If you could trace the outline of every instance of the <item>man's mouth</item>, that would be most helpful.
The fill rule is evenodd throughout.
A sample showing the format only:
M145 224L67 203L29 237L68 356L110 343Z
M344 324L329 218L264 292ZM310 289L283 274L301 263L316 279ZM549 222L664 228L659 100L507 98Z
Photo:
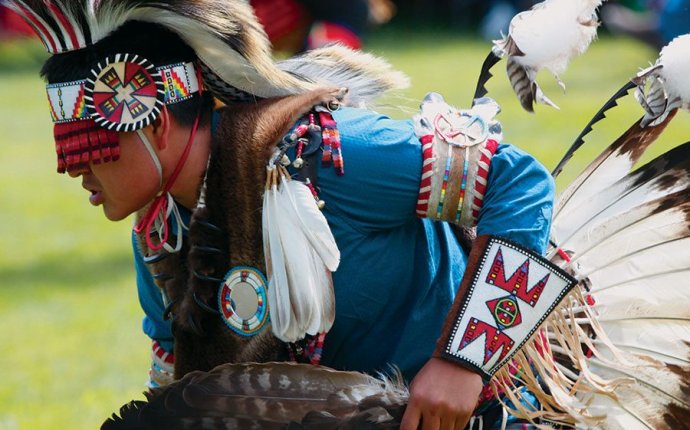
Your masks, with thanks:
M98 191L91 191L90 190L91 194L89 198L90 203L94 206L97 206L103 203L103 196L102 192Z

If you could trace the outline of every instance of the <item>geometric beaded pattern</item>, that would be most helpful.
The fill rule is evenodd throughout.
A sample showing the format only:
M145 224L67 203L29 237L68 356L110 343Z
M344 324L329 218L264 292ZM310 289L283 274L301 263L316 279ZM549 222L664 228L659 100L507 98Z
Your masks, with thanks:
M479 371L487 377L491 377L532 335L551 312L576 283L575 279L542 257L529 250L503 239L491 237L474 274L464 302L455 320L451 334L442 352L445 358L461 362Z
M229 271L220 287L218 295L218 304L223 320L230 329L243 336L252 336L258 334L268 320L267 282L264 276L258 269L244 266L236 266Z
M100 125L116 131L132 131L142 127L156 117L160 107L152 117L139 123L145 111L147 97L162 97L163 104L172 104L187 100L199 91L199 84L193 62L181 63L140 70L142 64L151 64L139 57L125 54L119 57L121 63L127 59L131 64L113 64L114 59L106 60L99 64L100 73L93 71L97 76L102 74L100 83L86 84L94 81L87 79L63 83L47 84L46 89L52 118L54 123L58 124L94 118L104 116L110 120L104 125L102 120L96 121ZM93 104L93 87L90 92L92 110L87 109L87 85L100 87L104 93L97 97L98 101ZM145 84L149 81L160 81L162 93L145 91ZM123 115L136 124L132 126L117 126L122 120ZM123 95L125 100L119 100Z
M85 85L85 96L87 108L91 117L98 125L110 130L121 132L131 132L148 126L159 114L164 103L165 93L165 88L160 75L149 61L136 55L126 54L116 54L98 63L97 67L93 69Z
M213 94L216 97L226 104L245 103L252 103L262 99L262 98L247 92L241 90L229 84L223 80L207 66L202 62L200 66L202 73L204 82L206 86Z

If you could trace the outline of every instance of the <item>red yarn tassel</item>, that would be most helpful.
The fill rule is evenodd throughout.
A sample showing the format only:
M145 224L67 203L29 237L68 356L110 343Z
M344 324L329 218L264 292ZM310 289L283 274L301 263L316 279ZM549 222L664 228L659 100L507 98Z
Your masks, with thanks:
M54 124L54 134L58 162L57 173L70 172L87 168L90 163L97 164L103 162L114 161L119 158L119 136L117 132L108 130L99 126L92 119Z

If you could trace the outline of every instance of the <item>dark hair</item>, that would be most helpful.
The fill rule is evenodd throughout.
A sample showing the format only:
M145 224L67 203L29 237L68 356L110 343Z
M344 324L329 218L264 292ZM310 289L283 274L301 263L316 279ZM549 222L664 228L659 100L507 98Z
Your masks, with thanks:
M157 24L148 23L139 21L132 21L125 24L95 44L85 48L52 56L44 64L40 74L50 83L67 82L84 79L96 65L106 57L114 54L123 53L135 54L145 58L157 66L197 60L195 52L175 33ZM209 122L211 109L213 105L213 97L208 91L202 95L196 94L187 100L167 106L168 110L178 123L185 125L192 125L200 109L202 109L201 126Z

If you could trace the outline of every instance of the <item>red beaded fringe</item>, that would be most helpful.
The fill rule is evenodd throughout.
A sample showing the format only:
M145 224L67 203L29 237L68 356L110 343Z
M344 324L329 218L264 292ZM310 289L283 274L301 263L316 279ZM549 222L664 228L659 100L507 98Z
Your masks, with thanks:
M336 123L331 114L327 112L319 112L319 118L322 130L323 142L322 167L326 167L332 164L339 176L344 175L344 164L342 154L341 144L339 134Z
M120 153L118 133L99 126L91 119L55 124L54 133L58 163L57 173L69 172L87 168L89 163L98 164L110 161L117 161Z

